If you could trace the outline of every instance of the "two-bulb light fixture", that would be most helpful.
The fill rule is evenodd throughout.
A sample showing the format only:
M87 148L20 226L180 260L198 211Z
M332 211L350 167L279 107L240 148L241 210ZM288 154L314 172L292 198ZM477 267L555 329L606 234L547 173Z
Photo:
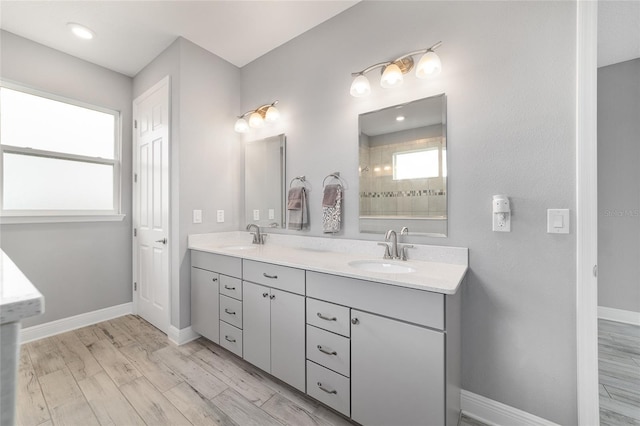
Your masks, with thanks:
M422 54L421 58L415 67L416 77L422 79L435 76L441 72L441 60L434 50L441 46L442 42L439 42L426 49L418 50L404 55L394 60L373 65L359 72L351 73L354 78L351 87L350 94L355 97L363 97L371 94L371 89L369 81L365 74L375 69L380 68L382 73L380 81L381 87L386 88L398 87L402 85L403 79L403 75L411 71L414 67L414 63L413 56Z
M260 128L264 126L265 122L270 124L278 120L280 116L278 109L274 106L278 103L278 99L272 103L263 105L256 109L248 111L238 117L234 127L235 131L239 133L245 133L251 128Z

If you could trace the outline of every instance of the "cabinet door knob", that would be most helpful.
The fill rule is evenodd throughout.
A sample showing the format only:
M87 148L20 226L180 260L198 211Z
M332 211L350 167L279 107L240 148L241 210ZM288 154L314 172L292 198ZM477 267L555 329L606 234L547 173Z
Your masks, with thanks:
M322 313L318 312L317 315L320 318L327 321L337 321L337 318L335 317L328 317L323 315Z
M317 382L317 386L323 391L330 394L337 394L337 391L335 390L329 390L323 387L321 382Z
M218 278L214 278L216 277L212 278L213 283L214 282L217 282L218 280Z
M351 321L352 324L355 325L359 324L359 322L358 318L352 318Z
M317 345L317 349L321 352L328 355L337 355L337 352L335 351L324 349L321 345Z
M275 294L271 294L273 295L270 295L270 299L272 300L275 299L276 295L275 297Z

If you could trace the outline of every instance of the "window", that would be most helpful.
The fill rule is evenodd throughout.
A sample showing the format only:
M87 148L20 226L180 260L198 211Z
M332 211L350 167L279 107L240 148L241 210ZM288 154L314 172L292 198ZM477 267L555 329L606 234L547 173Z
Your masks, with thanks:
M432 149L398 152L393 154L393 180L425 178L440 177L440 171L439 148L432 148Z
M0 203L3 221L8 217L65 217L69 220L88 220L87 217L109 220L120 219L120 172L119 113L15 86L3 83L0 89L0 166L1 192Z

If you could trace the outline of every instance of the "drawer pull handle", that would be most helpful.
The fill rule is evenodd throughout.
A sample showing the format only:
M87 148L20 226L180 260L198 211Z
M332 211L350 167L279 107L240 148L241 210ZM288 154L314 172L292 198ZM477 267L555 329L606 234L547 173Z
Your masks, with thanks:
M266 273L263 273L263 276L270 279L276 279L279 277L276 275L270 275Z
M263 293L262 296L266 298L267 297L270 295L267 293Z
M337 394L337 391L335 390L329 390L323 387L321 382L317 382L317 386L323 391L329 394Z
M228 290L234 290L237 288L233 287L230 287L226 285L224 285L224 288Z
M225 308L225 312L230 315L236 315L236 312L235 311L231 311L227 308Z
M225 340L229 341L227 342L235 343L236 341L236 339L232 338L227 335L225 336Z
M335 351L330 351L326 349L324 349L321 345L317 345L317 349L321 352L328 355L337 355L337 352Z
M335 317L327 317L323 315L321 314L323 313L318 312L317 315L320 318L327 321L337 321L337 318Z

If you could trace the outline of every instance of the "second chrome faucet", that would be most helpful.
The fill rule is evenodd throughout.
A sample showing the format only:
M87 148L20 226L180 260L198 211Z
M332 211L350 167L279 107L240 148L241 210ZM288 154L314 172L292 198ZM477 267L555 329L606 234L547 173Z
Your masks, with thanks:
M391 243L391 247L386 242L377 244L385 246L385 252L383 256L384 259L399 259L405 261L407 260L407 249L413 248L413 245L405 245L401 247L398 244L398 238L397 233L391 229L386 232L385 237L385 241L389 241ZM408 227L402 227L400 235L408 235Z

